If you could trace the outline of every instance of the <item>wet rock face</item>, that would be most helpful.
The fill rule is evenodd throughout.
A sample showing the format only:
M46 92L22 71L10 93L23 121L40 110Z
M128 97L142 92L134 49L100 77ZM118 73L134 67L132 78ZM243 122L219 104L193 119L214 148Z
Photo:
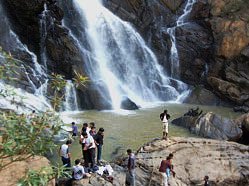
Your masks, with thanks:
M226 58L232 58L237 55L248 45L249 41L249 32L247 28L249 23L248 12L249 14L248 6L248 2L241 0L236 1L228 0L223 0L219 1L213 0L209 1L211 8L210 14L214 17L210 21L214 37L217 42L216 49L217 47L217 55L222 56Z
M52 0L35 0L37 1L30 0L23 2L15 0L8 0L3 3L3 6L7 13L8 19L10 23L11 27L14 31L19 37L22 42L28 46L28 48L38 56L38 61L43 64L41 57L43 51L47 57L47 64L48 72L54 72L62 74L68 79L71 79L73 76L73 65L77 65L82 68L80 64L82 60L80 54L78 47L75 44L68 32L68 30L61 25L61 21L63 17L63 11L57 6L56 1ZM46 5L47 11L45 19L43 13L45 8ZM42 19L44 20L42 25Z
M215 94L208 90L202 87L194 87L189 96L184 100L184 103L194 104L203 105L222 105L224 104Z
M176 28L176 49L177 47L180 63L180 79L185 82L192 85L203 85L225 101L231 102L235 105L248 105L248 69L248 55L249 33L248 2L241 0L237 1L229 0L197 0L185 21L185 24ZM110 0L105 2L107 7L123 19L131 22L145 39L155 53L160 64L165 67L166 71L170 68L170 62L169 58L170 54L171 43L169 35L166 31L167 28L172 27L176 25L176 20L182 13L187 1L156 0L152 1L129 0L120 2L116 0Z

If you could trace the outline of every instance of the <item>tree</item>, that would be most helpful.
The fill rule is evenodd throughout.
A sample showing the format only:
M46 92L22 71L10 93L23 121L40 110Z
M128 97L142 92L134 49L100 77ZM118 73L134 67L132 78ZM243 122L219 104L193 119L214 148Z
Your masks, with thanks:
M63 76L58 74L52 74L50 78L52 82L50 82L54 95L51 100L54 110L41 113L37 113L33 118L25 114L17 114L16 112L9 110L0 110L0 122L2 127L0 130L0 136L3 138L0 142L0 171L16 161L23 161L33 156L38 155L44 156L48 152L52 152L57 146L53 140L54 135L56 135L61 128L62 121L60 120L59 115L54 111L59 109L62 100L64 96L63 94L63 90L66 84ZM64 167L56 166L52 166L50 167L44 167L40 170L36 171L32 170L28 171L25 177L20 180L19 184L20 186L33 185L46 185L52 178L59 177L63 174L68 174L64 172ZM15 59L0 48L0 54L7 60L0 68L0 79L4 81L15 81L14 74L17 67L17 63ZM11 91L4 91L0 90L0 96L5 97L16 97L15 93ZM84 85L84 82L77 81L83 85Z

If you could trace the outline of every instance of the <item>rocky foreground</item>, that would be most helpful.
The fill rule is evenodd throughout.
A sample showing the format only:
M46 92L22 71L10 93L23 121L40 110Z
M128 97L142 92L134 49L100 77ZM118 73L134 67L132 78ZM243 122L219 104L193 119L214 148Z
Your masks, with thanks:
M220 141L208 139L188 138L175 137L167 141L157 140L142 147L137 154L138 161L137 162L138 166L137 171L137 185L160 185L160 175L158 171L160 161L170 153L174 153L174 159L173 161L176 177L171 180L171 185L179 185L183 186L188 185L203 185L203 176L208 175L213 186L214 185L227 185L231 186L236 185L245 185L249 184L249 147L232 142Z
M170 153L174 153L174 159L173 161L176 177L171 179L171 186L177 185L179 186L204 185L203 179L205 175L208 175L213 186L235 186L242 185L244 186L249 184L249 147L232 142L221 141L208 139L174 137L167 141L163 140L155 140L141 147L137 154L136 183L139 186L157 186L161 185L161 175L158 170L161 160L165 158ZM72 183L75 186L88 185L88 186L92 185L97 186L112 185L111 183L96 175L93 174L91 178L81 180L81 181ZM113 185L121 186L125 185L125 169L117 165L112 165L115 171L113 176L114 180Z
M157 186L161 185L161 176L158 170L161 160L165 158L170 153L174 154L173 164L176 173L176 177L171 179L171 186L192 186L203 185L203 176L208 175L213 186L242 186L249 185L249 147L233 142L221 141L208 139L192 138L175 137L168 140L155 140L141 147L137 154L136 182L138 186ZM6 186L15 185L18 179L23 176L28 169L38 169L43 166L48 164L46 158L38 158L37 158L23 162L18 162L8 167L0 172L0 184ZM125 168L116 164L112 164L114 171L113 175L114 179L112 183L99 176L94 174L89 178L80 180L82 181L73 182L73 186L106 186L110 185L123 186L125 185ZM64 180L58 181L58 186L67 186L68 182Z

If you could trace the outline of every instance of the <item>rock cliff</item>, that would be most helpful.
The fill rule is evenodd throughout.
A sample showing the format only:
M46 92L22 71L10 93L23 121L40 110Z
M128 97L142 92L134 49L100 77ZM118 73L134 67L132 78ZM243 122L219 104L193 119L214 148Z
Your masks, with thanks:
M220 98L235 105L244 105L249 106L248 101L249 83L248 78L249 60L248 56L249 46L249 38L248 29L249 23L248 16L248 1L238 0L240 1L226 0L197 0L193 6L192 10L185 19L185 23L175 28L176 46L178 51L180 67L180 79L193 86L202 86L216 94ZM155 0L151 1L133 0L119 1L113 0L105 1L107 7L120 17L132 23L144 37L156 53L160 63L167 69L170 69L169 57L172 43L166 30L175 26L177 18L183 14L183 9L186 5L188 1L179 0L175 1L167 0Z
M216 96L212 96L213 100L212 104L223 104L225 101L234 106L244 106L249 107L249 38L248 1L244 0L196 0L192 7L191 12L187 13L183 20L183 24L178 24L177 21L186 12L184 9L189 2L186 0L154 0L150 1L146 0L127 0L123 1L113 0L104 0L105 6L124 20L128 21L135 27L155 53L160 63L169 76L174 76L170 70L172 68L171 59L172 35L169 34L169 28L173 29L179 62L179 79L195 87L203 87ZM0 18L2 26L0 29L0 44L5 51L10 51L16 59L23 61L29 74L34 67L32 60L32 55L26 51L20 49L13 34L14 32L22 44L26 45L30 51L36 54L39 63L47 67L48 73L56 72L64 75L67 79L71 79L75 76L74 71L78 72L85 75L87 70L84 65L84 60L79 47L71 34L65 26L69 21L72 27L71 30L75 35L80 34L84 35L86 33L78 33L78 16L72 5L72 0L67 1L45 0L28 0L24 2L16 0L6 0L1 3L1 11ZM82 108L91 108L102 109L111 107L110 103L101 102L102 99L100 91L96 89L94 85L90 84L87 89L82 87L78 89L79 101ZM86 49L89 49L89 45L85 40L81 42L84 43ZM32 93L31 87L25 85L26 89ZM40 83L34 82L35 86L38 87ZM63 20L65 24L61 24Z

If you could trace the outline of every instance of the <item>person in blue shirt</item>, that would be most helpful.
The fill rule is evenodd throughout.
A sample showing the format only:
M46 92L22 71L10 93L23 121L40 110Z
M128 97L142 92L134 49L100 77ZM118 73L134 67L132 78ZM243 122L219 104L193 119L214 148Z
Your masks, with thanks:
M78 134L78 128L76 124L74 123L76 122L72 122L72 137L79 135Z

